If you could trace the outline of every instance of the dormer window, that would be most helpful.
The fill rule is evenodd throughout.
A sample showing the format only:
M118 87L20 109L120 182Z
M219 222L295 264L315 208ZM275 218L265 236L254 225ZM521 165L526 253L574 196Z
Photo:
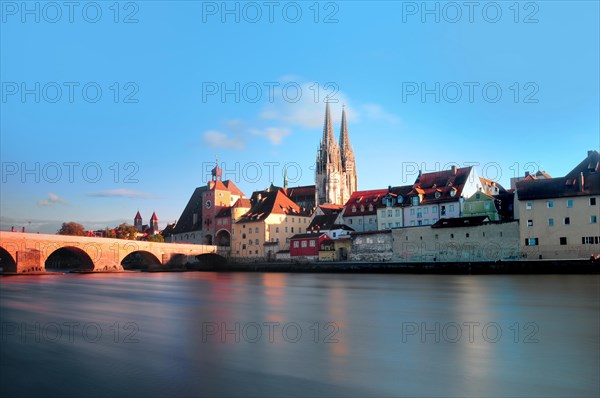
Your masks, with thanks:
M373 205L372 204L370 205L369 206L368 208L371 213L373 210Z
M360 210L362 212L364 212L364 205L361 205Z
M352 208L352 213L356 213L357 209L354 205Z
M455 196L456 192L454 189L450 191L450 196L453 197Z
M436 199L439 199L441 195L442 194L438 191L436 191L434 195Z
M413 196L412 199L412 204L413 206L417 206L419 203L419 197L417 196Z
M400 194L397 198L397 202L399 203L403 203L403 199L404 200L402 196Z

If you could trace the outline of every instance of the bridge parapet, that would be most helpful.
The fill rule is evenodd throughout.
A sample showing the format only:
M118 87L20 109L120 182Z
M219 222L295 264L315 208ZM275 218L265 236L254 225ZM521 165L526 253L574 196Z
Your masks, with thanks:
M89 257L94 271L123 270L121 263L129 254L137 252L149 254L155 257L161 265L169 264L177 257L179 261L183 261L183 256L188 259L201 254L217 254L217 246L122 240L118 239L71 236L63 235L39 234L0 231L0 266L3 270L21 273L45 271L45 263L53 253L60 249L66 249L80 256Z

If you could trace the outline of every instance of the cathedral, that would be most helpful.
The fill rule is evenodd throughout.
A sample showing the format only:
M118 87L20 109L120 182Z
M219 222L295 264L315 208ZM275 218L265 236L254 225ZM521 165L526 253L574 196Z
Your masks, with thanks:
M353 192L357 190L357 176L355 158L353 150L351 146L348 132L345 109L342 110L342 116L339 146L336 142L332 125L329 103L327 103L324 124L322 140L318 149L316 163L315 198L317 206L325 204L333 204L344 205L348 200Z

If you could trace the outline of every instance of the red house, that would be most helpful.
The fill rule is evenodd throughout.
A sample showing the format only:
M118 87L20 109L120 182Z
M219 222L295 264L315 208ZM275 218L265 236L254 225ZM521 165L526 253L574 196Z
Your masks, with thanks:
M319 253L320 247L323 241L332 239L325 233L316 232L318 233L307 233L294 235L290 240L290 257L313 257L317 258Z

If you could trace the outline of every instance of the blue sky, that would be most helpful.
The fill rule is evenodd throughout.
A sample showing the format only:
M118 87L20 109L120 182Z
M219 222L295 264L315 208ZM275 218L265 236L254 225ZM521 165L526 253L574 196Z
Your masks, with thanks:
M417 169L435 171L453 164L477 164L478 173L508 186L510 177L540 168L555 176L563 175L586 156L586 150L599 149L599 9L596 1L488 2L476 2L472 9L460 2L249 2L149 1L127 2L76 2L72 9L60 2L2 2L1 6L0 69L2 85L0 132L2 170L0 214L1 229L25 225L43 232L54 232L61 222L75 220L92 229L132 220L138 209L146 222L155 210L162 226L177 219L195 187L206 184L208 171L217 156L227 174L247 195L273 182L282 185L282 171L287 163L293 185L314 184L314 159L322 131L325 96L330 95L337 136L342 103L348 111L350 136L356 155L360 190L413 183Z

